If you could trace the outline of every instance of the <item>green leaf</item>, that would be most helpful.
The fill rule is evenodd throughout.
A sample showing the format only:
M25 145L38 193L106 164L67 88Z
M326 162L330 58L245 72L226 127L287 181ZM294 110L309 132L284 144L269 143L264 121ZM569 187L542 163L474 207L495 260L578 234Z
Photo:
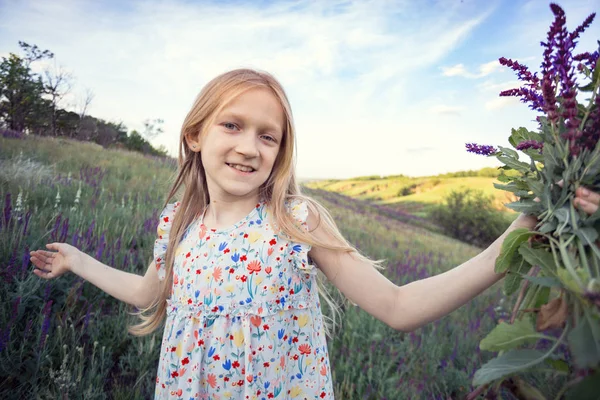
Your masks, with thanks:
M522 200L505 204L506 207L518 212L529 214L537 214L541 209L541 204L537 202L534 202L532 198L531 200Z
M546 354L536 350L526 349L524 350L511 350L491 360L485 364L475 373L473 381L473 386L478 386L483 385L512 374L535 365L545 360Z
M519 287L524 274L528 272L531 267L531 265L524 260L523 257L516 253L515 254L515 259L513 260L516 265L518 262L518 266L508 271L506 276L504 280L503 291L506 296L512 295Z
M552 288L553 287L558 287L556 288L562 287L561 283L556 278L543 276L542 277L536 276L534 276L524 275L523 278L539 286Z
M545 360L546 364L557 371L562 372L568 373L570 370L569 364L564 360L562 359L553 359L550 357Z
M577 236L581 239L583 243L589 245L593 245L598 238L599 237L598 232L593 228L589 227L585 227L583 228L577 229L575 232Z
M543 148L544 164L544 168L548 169L553 175L555 170L555 169L561 165L561 159L557 151L554 146L546 142Z
M571 388L569 390L566 394L568 400L598 400L598 395L600 392L600 369L594 373L586 377L580 382Z
M548 233L552 232L557 228L558 224L556 220L552 220L545 223L539 228L539 232L544 233Z
M580 286L577 281L573 276L567 269L563 268L557 268L557 275L563 286L570 291L579 294L583 294L583 290ZM575 271L577 275L578 275L582 282L587 282L589 279L583 268L577 268Z
M524 318L514 322L512 325L505 322L502 322L491 331L480 343L480 349L483 350L492 351L509 350L529 342L534 342L541 337L536 331L532 323L529 318Z
M501 273L507 271L512 265L514 256L521 243L525 242L534 233L525 228L519 228L509 233L503 242L500 254L496 260L495 269L495 273Z
M515 182L511 182L505 185L504 185L496 183L493 183L493 185L496 189L503 190L514 193L516 193L522 190Z
M519 159L519 155L518 155L517 151L511 149L506 147L500 146L497 147L504 153L504 154L517 160Z
M585 315L580 318L579 322L571 331L568 336L569 346L576 366L581 369L596 367L600 364L600 322L598 316L590 314L590 310L584 310Z
M519 248L519 252L525 259L529 264L539 266L543 271L545 275L550 276L554 276L556 272L556 267L554 258L550 252L540 249L533 249L527 246L522 246Z
M500 155L496 157L498 158L498 160L502 162L507 166L515 170L519 171L523 173L526 173L530 171L530 167L527 163L519 161L516 160L507 156Z
M498 181L506 183L506 182L510 182L513 178L512 178L508 176L503 173L502 173L497 177Z

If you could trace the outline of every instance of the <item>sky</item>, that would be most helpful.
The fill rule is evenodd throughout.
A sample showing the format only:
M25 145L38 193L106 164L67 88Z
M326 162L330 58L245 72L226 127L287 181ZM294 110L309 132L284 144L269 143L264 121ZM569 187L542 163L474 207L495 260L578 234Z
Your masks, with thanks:
M73 87L62 107L75 110L88 89L95 93L88 114L110 121L122 122L130 129L142 130L144 120L162 118L164 132L152 140L153 146L163 145L176 157L182 122L202 87L214 77L233 68L248 67L270 72L283 84L292 107L297 133L297 175L301 178L346 178L369 175L394 175L421 176L501 165L496 159L466 153L465 142L507 146L511 128L536 128L535 113L515 98L498 97L500 91L520 86L515 74L498 63L500 56L515 59L538 72L542 53L541 43L553 18L547 1L485 0L341 1L158 1L0 0L0 57L19 52L19 40L50 50L56 55L50 67L63 68L73 75ZM598 8L598 0L571 0L559 2L566 12L568 30L572 30ZM600 21L596 20L582 35L576 51L593 51L600 36Z

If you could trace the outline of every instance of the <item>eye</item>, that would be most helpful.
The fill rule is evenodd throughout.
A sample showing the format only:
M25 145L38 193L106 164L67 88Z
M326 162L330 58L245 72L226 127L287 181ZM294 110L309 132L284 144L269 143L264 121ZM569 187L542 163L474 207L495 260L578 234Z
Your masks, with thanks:
M278 142L276 140L276 139L269 135L262 135L262 137L269 141L270 141L274 143Z
M223 126L228 130L233 130L237 129L237 125L233 124L235 123L226 122L221 125Z

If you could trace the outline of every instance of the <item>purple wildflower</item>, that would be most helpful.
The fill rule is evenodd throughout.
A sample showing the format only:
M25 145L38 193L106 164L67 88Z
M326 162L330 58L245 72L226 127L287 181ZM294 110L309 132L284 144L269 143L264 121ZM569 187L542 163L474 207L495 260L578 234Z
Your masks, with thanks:
M49 329L50 325L51 305L52 307L53 300L49 300L44 307L42 314L44 315L44 319L42 324L42 328L40 338L39 347L38 345L38 350L41 350L44 346L46 338L47 333Z
M544 143L533 140L527 140L519 143L516 147L517 150L536 149L542 150L541 149L543 148L543 144Z
M494 147L489 145L478 145L474 143L467 143L466 146L467 151L473 153L482 155L486 155L486 156L495 154L498 150Z
M573 61L579 61L578 70L583 72L583 67L584 65L591 70L595 68L600 54L598 51L592 52L594 53L585 52L577 55L573 57Z
M25 221L22 236L26 236L27 234L27 229L29 222L32 213L31 210L28 210L25 216Z

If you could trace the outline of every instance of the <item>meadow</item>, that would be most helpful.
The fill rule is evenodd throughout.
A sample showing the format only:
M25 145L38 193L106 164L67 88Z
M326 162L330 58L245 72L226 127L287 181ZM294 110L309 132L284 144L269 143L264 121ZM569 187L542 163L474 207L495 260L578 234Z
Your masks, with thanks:
M133 322L133 307L118 301L72 274L48 282L33 275L28 252L54 241L67 242L109 265L132 273L143 274L151 260L159 214L176 170L176 160L147 156L123 150L106 149L91 143L29 135L17 137L0 137L0 195L3 202L3 212L0 217L0 399L152 399L162 330L142 338L129 335L125 327ZM471 380L476 370L495 354L479 350L479 342L509 311L503 307L512 302L501 295L501 285L496 285L454 313L414 332L404 333L393 330L355 306L347 304L337 327L328 342L337 399L459 399L472 392ZM340 192L358 197L353 198L311 183L303 191L322 203L330 212L349 241L371 258L386 260L385 275L398 285L448 270L478 253L480 249L440 234L423 215L385 207L355 193ZM544 375L526 377L549 395L562 385L559 379L547 381ZM500 393L498 398L513 399L509 393ZM379 199L394 204L393 195Z

